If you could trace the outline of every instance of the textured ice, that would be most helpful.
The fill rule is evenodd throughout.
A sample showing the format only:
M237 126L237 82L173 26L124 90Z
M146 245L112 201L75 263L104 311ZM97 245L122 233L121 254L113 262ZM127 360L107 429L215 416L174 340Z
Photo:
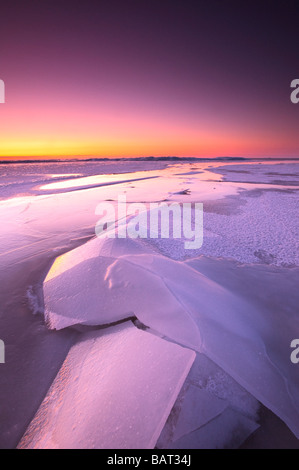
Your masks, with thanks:
M173 442L203 426L220 414L228 407L228 402L217 398L208 392L193 385L189 384L184 391L183 397L175 412L173 410L161 435L158 442L157 447L168 447L169 442Z
M186 380L186 386L193 385L228 404L230 408L243 414L254 421L258 421L258 411L260 407L259 403L247 390L242 387L216 364L203 354L198 353ZM181 394L185 391L182 389Z
M247 438L250 430L254 431L257 428L250 426L244 435L242 430L237 429L239 426L243 427L243 422L239 415L250 419L249 423L253 423L259 421L258 412L260 405L258 401L218 366L203 354L198 353L189 373L165 425L157 443L157 448L169 448L176 441L188 435L190 439L190 446L193 441L193 432L203 427L228 409L235 411L237 413L231 414L231 418L226 435L224 431L222 435L224 448L231 443L231 429L234 428L234 434L240 433L240 437ZM209 446L218 445L217 441L211 439ZM188 438L184 438L184 444L188 449Z
M167 449L221 449L225 448L234 449L239 447L259 426L255 422L239 413L229 408L228 407L225 411L214 419L210 421L205 425L189 434L183 436L179 439L173 442L168 444Z
M157 254L131 254L114 257L114 250L120 253L123 240L95 239L57 259L44 282L44 293L47 323L53 328L59 329L79 323L93 325L109 323L135 315L143 324L178 343L204 353L261 402L284 420L295 434L299 435L299 410L298 395L299 379L289 359L289 339L293 337L295 325L299 325L298 316L291 317L287 309L281 312L265 309L262 301L251 292L251 298L236 294L234 289L223 286L200 272L200 261L178 262ZM277 330L278 324L284 327Z
M130 321L104 330L85 334L80 341L72 347L58 375L28 429L19 444L18 448L126 448L153 448L156 442L183 383L195 358L194 352L137 329Z
M185 250L184 245L184 239L165 239L159 238L146 240L149 244L157 248L167 256L180 260L201 255L220 257L233 258L243 263L261 263L280 266L290 266L299 265L299 210L297 193L273 191L258 192L259 191L242 191L238 197L228 197L219 201L207 201L203 203L204 222L203 229L203 244L199 249Z
M298 162L291 162L253 163L248 162L241 164L234 164L219 166L215 169L211 169L211 171L224 176L224 181L254 183L266 183L284 185L298 185L299 176L298 169Z

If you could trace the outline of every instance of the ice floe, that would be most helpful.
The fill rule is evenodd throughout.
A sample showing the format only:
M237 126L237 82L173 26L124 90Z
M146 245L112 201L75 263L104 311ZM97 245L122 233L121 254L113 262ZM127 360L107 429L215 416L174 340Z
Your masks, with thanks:
M200 262L177 262L159 254L147 253L115 255L121 252L122 239L94 239L56 259L44 282L45 314L47 323L51 328L58 329L77 324L92 325L102 325L135 316L146 326L171 340L205 354L262 403L283 419L295 434L299 435L299 408L298 395L299 379L289 359L289 339L294 335L294 328L299 322L298 317L290 318L288 310L280 312L265 309L262 301L252 293L251 298L240 295L200 272ZM136 240L136 251L140 242ZM278 324L284 327L277 330Z
M23 448L68 448L137 449L154 447L177 396L195 358L194 352L137 329L130 321L120 325L82 335L80 341L72 347L60 371L18 447Z

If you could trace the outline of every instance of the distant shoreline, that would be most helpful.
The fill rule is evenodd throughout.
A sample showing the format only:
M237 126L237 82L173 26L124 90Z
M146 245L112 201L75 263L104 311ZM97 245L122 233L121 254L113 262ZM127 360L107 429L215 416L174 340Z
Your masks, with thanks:
M172 156L154 157L150 156L148 157L130 157L108 158L105 157L101 158L94 157L90 158L80 158L44 159L34 159L12 160L4 160L0 161L0 165L3 164L15 164L38 163L60 163L83 162L101 162L124 161L167 161L171 162L176 161L180 162L184 161L205 162L213 162L217 161L222 162L245 161L284 161L282 160L291 161L299 161L299 157L227 157L215 157L211 158L197 157L180 157Z

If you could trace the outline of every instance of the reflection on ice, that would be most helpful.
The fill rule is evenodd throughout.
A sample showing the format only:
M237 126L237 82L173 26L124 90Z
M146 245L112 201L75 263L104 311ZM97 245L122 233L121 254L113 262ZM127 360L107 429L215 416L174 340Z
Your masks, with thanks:
M141 179L149 177L147 172L134 173L134 177L132 177L132 174L114 175L97 175L93 176L61 181L40 186L39 189L49 191L54 190L76 188L76 189L97 186L102 186L111 184L115 184L123 182L137 181Z

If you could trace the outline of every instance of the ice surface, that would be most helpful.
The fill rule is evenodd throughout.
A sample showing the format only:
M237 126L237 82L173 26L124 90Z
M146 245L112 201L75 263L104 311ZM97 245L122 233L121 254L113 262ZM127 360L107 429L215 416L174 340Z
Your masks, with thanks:
M197 387L191 384L183 388L185 388L183 396L181 399L181 404L177 406L176 411L172 410L171 417L164 428L156 447L167 447L169 443L175 441L199 428L203 426L220 414L228 407L228 402L217 398L208 392Z
M223 175L225 181L235 182L258 183L266 183L284 185L288 186L293 185L298 186L298 180L299 176L298 169L298 163L292 162L253 163L249 162L241 164L234 164L219 166L215 169L210 170L216 173Z
M114 258L114 248L123 243L122 239L109 240L95 239L57 259L44 282L44 293L47 323L53 328L59 329L77 323L96 325L112 322L135 315L145 325L178 343L204 353L261 402L281 417L295 433L299 435L299 409L298 398L299 379L289 359L289 340L293 335L295 325L299 325L299 319L295 316L291 318L288 309L280 312L266 309L264 303L251 292L251 298L236 294L234 289L225 287L200 273L200 261L178 262L157 254L129 254Z
M95 239L78 248L78 252L74 250L56 259L44 282L45 313L47 324L52 328L59 329L79 323L90 325L107 324L136 315L142 323L163 334L173 339L184 338L184 344L197 349L200 343L200 336L195 323L172 293L161 281L161 277L144 265L156 257L150 254L130 255L124 255L117 258L113 258L113 250L121 251L121 245L128 245L123 239ZM137 247L139 242L134 242Z
M258 421L258 412L260 408L260 404L247 390L242 387L230 376L222 369L205 355L197 352L196 358L186 380L186 386L193 385L228 404L229 407L248 417L254 421ZM180 392L183 393L184 389Z
M195 358L194 352L137 329L130 321L104 330L85 334L77 344L72 347L60 371L27 431L19 444L18 448L104 448L125 449L154 447L176 398Z
M188 435L184 440L185 447L188 448L188 439L190 439L190 446L194 440L193 431L205 426L208 423L223 413L227 409L233 410L237 413L231 415L231 419L226 434L224 428L222 435L224 447L231 442L231 437L232 424L234 429L234 434L239 433L241 437L244 436L243 431L243 422L239 415L250 419L250 424L259 421L258 412L260 408L260 403L250 394L210 359L203 354L197 353L196 358L189 373L165 425L157 443L157 448L169 448L176 441ZM218 445L217 441L211 439L209 446ZM248 432L257 428L249 426ZM248 437L247 430L244 438ZM241 430L237 428L241 426Z
M93 175L111 174L115 173L120 174L145 170L146 169L151 170L164 169L169 163L161 161L126 161L122 160L116 161L111 160L107 161L69 161L49 162L16 163L1 164L0 169L1 180L0 185L0 198L16 197L18 195L26 195L43 193L45 191L37 189L43 185L50 184L54 181L59 181L68 180L75 177L85 177Z
M219 449L227 448L232 449L237 448L260 426L253 421L239 413L229 408L227 408L224 412L197 430L180 438L172 443L168 444L167 448L172 449Z
M298 196L297 192L263 191L251 190L253 191L243 191L237 196L229 196L218 201L204 201L203 206L203 245L198 249L185 250L184 245L185 239L165 239L159 238L146 240L150 245L155 247L167 256L180 260L201 255L220 257L233 258L243 263L255 263L282 266L290 266L299 265L299 215Z
M126 195L128 202L176 201L204 203L204 245L198 250L184 250L184 240L160 239L137 243L131 240L101 245L101 257L113 260L105 274L107 287L101 289L110 299L100 299L98 306L104 305L109 322L114 315L122 318L134 314L162 336L206 353L219 367L207 377L198 373L203 389L221 399L227 400L236 412L254 408L247 393L240 393L232 377L281 417L298 434L299 385L298 369L290 360L290 342L299 330L298 319L298 213L296 176L298 163L294 162L288 167L274 163L227 165L228 173L219 162L177 162L169 167L169 162L110 162L69 162L1 165L0 202L0 282L1 305L0 320L1 339L5 342L7 363L2 365L4 373L0 378L0 447L15 447L53 380L73 340L74 330L48 331L39 316L29 314L43 311L39 289L54 257L72 249L93 236L98 217L94 211L99 202L109 200L115 205L118 195ZM86 180L77 181L79 191L66 192L73 188L40 188L48 183L101 174L138 172L148 170L146 175L158 178L134 181L141 174L133 173L127 182L127 175L113 178L114 185L83 189ZM88 292L82 288L89 282L78 275L77 294L84 308L79 317L79 323L89 323L87 316L97 317L96 324L101 323L103 318L89 306ZM72 301L73 292L61 284L62 297L66 291L64 312L58 298L59 312L50 319L58 324L76 321L68 307ZM177 260L196 258L186 262L161 263L161 253ZM127 273L131 285L125 287ZM86 275L90 280L93 274L87 270ZM87 244L82 254L87 257Z

